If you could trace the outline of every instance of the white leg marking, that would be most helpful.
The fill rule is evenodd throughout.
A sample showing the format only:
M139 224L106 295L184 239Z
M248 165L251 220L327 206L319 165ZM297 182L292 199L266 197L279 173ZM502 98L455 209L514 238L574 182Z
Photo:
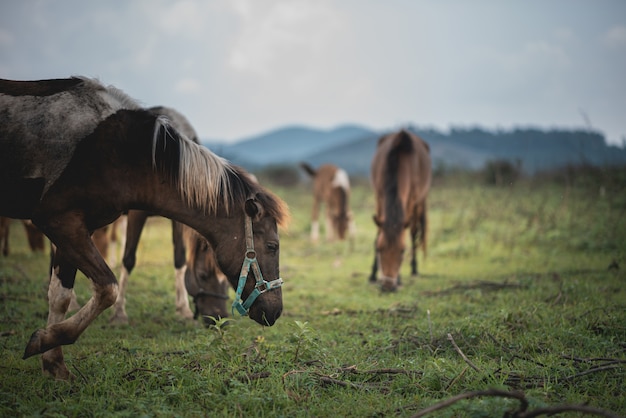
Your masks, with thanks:
M51 275L48 291L48 301L49 305L48 322L47 321L48 326L58 323L64 320L73 294L73 290L64 288L61 284L61 281L58 277L57 272L53 268Z
M315 221L312 221L311 228L311 241L316 242L319 240L319 223L316 219Z
M190 308L188 294L185 286L184 279L187 267L185 264L184 266L175 270L176 301L176 313L184 318L192 319L194 315Z
M117 296L115 303L113 307L113 313L109 320L110 322L117 323L128 323L128 317L125 308L125 298L126 288L128 281L129 273L125 267L122 267L122 271L120 275L119 282L119 286Z

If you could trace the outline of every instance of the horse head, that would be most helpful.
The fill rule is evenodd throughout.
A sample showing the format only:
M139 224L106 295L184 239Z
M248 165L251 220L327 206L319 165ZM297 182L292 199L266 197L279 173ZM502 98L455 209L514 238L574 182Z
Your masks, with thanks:
M378 227L378 231L375 244L376 255L380 273L378 278L382 291L396 291L400 282L400 271L405 250L404 225L392 220L386 221L374 215L374 222Z
M232 309L242 315L248 315L259 324L270 326L274 324L281 314L283 309L281 288L282 282L279 272L279 241L278 226L283 225L288 221L289 215L287 207L283 201L256 183L247 182L248 197L242 204L242 210L232 210L231 215L219 222L214 223L213 227L218 229L215 240L211 242L222 270L235 290L235 298ZM242 181L246 182L247 176L239 171L238 176L242 177ZM238 224L237 230L233 231L233 224Z
M331 217L332 227L335 232L340 240L344 240L346 238L351 220L351 215L345 206L340 209L339 213L334 213Z
M241 307L249 308L249 316L257 322L263 325L273 325L282 312L282 281L279 270L279 243L278 226L276 214L272 212L270 205L278 202L269 194L257 193L254 198L248 199L245 203L245 211L247 223L245 236L246 242L246 252L236 288L236 299L232 306L243 313ZM246 279L245 284L241 290L244 275Z

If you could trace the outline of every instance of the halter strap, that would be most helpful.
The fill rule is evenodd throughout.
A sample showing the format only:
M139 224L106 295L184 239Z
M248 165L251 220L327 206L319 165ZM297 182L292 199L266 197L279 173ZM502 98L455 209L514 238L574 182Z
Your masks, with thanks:
M252 225L252 221L250 217L246 215L245 220L245 229L246 251L240 274L234 301L232 305L232 310L233 316L235 309L242 316L247 315L249 309L259 295L267 291L281 287L283 283L282 277L269 282L265 281L262 275L256 256L256 252L254 248ZM245 301L242 300L242 294L251 268L256 280L255 287Z

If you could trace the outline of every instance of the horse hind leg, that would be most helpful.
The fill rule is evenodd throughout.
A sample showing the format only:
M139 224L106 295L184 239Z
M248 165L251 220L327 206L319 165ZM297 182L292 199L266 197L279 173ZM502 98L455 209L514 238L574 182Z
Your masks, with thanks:
M64 365L62 351L60 346L74 343L99 314L114 303L117 296L117 283L114 276L100 255L83 224L73 216L69 216L62 219L56 219L52 224L68 227L74 226L71 239L60 230L48 229L49 236L59 245L58 253L61 278L62 289L55 288L60 282L54 279L51 283L51 294L55 296L60 295L49 300L50 312L49 320L50 324L45 328L34 332L26 347L23 358L27 358L54 349L51 353L45 356L46 361L45 368L57 378L64 378L64 374L67 369ZM93 294L89 301L75 314L67 319L63 319L71 298L70 290L73 286L73 278L69 279L71 274L62 273L64 265L69 266L73 269L77 267L93 281Z
M411 275L416 277L419 273L418 272L417 247L419 246L419 235L420 229L418 223L411 225L410 233L411 237Z
M72 301L75 303L75 295L73 291L73 286L75 279L76 269L70 265L62 262L62 258L58 253L53 245L51 246L52 256L51 271L48 289L48 295L49 307L47 327L48 327L64 320L66 314L71 308ZM64 358L61 346L50 349L42 354L42 371L50 375L58 380L68 380L76 377L68 371Z
M4 217L0 217L0 250L4 256L8 256L10 251L9 248L9 238L10 218Z

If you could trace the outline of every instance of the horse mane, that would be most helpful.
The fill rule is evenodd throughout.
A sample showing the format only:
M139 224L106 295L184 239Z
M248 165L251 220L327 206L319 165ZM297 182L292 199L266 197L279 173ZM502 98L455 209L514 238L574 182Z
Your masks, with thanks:
M384 192L385 198L385 220L386 230L389 234L392 240L404 230L404 209L400 200L398 190L398 170L400 157L413 151L413 145L411 137L409 133L403 129L398 133L382 137L379 142L379 144L385 141L394 141L387 156L385 171L385 188Z
M213 153L209 149L194 142L171 126L167 117L161 115L156 117L152 145L152 165L164 171L176 185L188 205L201 209L210 214L216 214L222 205L227 214L231 213L233 207L243 204L249 198L256 198L263 207L269 216L273 217L279 226L286 226L290 218L288 207L285 202L253 180L247 172Z
M120 89L112 85L106 86L96 78L90 78L82 76L74 76L69 80L81 80L85 88L91 88L91 89L103 91L109 97L104 97L109 100L113 99L113 101L117 102L117 107L124 109L140 109L141 107L137 102L137 101Z

